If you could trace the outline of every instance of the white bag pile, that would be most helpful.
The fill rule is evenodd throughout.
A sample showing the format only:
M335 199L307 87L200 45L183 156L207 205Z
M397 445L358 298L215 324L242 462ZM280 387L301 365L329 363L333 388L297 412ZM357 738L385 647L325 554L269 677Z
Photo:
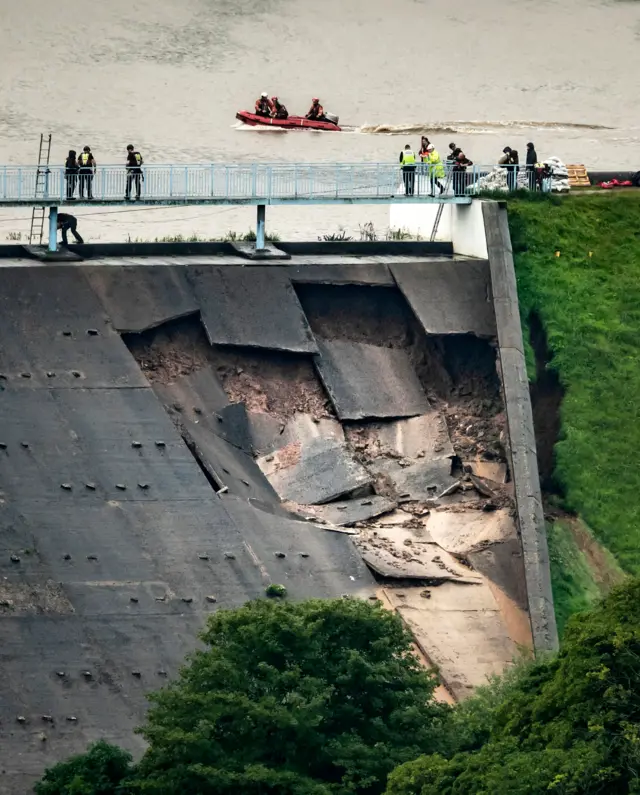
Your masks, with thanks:
M569 177L567 169L564 163L558 157L551 157L543 161L544 165L548 165L551 169L550 188L551 191L562 192L570 190Z
M502 191L507 192L508 188L507 179L507 169L498 165L489 173L478 179L476 183L468 188L468 192L485 191ZM551 178L545 181L551 185L545 186L546 190L561 192L570 190L567 168L558 157L551 157L543 161L543 165L549 165L551 172ZM517 189L529 189L529 179L526 169L526 165L520 165L517 175Z

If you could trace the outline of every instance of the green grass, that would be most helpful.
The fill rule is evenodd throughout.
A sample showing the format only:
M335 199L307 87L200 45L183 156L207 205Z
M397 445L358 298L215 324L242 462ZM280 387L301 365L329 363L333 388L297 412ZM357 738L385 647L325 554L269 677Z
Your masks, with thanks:
M509 200L509 216L523 322L533 310L541 317L553 357L552 362L566 391L561 410L562 432L556 448L556 478L564 490L565 508L580 515L627 572L640 574L640 341L640 191L621 194L585 194L544 201Z
M546 523L555 612L559 635L562 637L567 620L574 613L589 609L603 594L603 590L596 580L594 571L585 554L578 546L568 523L560 521Z

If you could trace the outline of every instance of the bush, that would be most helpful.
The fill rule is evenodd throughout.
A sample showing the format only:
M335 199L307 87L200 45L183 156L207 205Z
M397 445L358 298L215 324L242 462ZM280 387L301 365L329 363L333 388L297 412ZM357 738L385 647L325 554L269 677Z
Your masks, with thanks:
M640 791L640 582L636 580L616 589L595 611L574 616L568 623L563 648L557 658L525 668L507 688L502 702L484 711L486 730L475 729L475 750L451 751L449 759L441 755L425 756L399 768L389 778L388 795L541 795L551 792L567 795L629 795ZM458 716L464 718L464 706ZM472 732L467 734L474 745Z

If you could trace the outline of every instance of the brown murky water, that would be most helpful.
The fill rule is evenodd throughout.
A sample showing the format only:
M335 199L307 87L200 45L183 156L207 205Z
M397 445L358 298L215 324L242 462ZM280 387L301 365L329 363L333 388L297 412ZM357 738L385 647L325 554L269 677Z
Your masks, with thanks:
M103 3L0 0L0 163L33 163L40 132L53 132L52 162L61 163L68 149L90 144L99 164L122 163L125 145L133 141L150 163L226 161L394 161L404 142L418 143L424 129L442 150L454 139L476 163L493 162L506 143L524 152L526 142L533 139L540 157L551 155L590 166L640 168L640 119L637 108L637 76L640 72L640 1L626 0L487 0L459 3L448 0L321 0L107 0ZM254 220L254 209L189 207L152 210L77 209L82 233L89 241L106 241L180 234L220 235L230 229L247 230ZM319 94L325 106L359 131L342 133L266 132L235 128L235 111L250 106L261 90L278 93L292 112L305 111L311 95ZM275 207L268 212L268 228L290 238L308 238L346 226L350 231L370 220L380 231L389 224L387 207ZM11 232L27 232L29 212L12 209L0 212L0 243Z

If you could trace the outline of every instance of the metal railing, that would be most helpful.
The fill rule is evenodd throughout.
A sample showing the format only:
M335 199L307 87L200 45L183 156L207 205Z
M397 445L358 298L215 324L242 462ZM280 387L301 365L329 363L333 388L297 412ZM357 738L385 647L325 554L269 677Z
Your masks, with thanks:
M448 163L443 163L445 175L437 178L447 189L441 194L433 166L418 162L412 176L406 177L399 164L379 163L324 163L212 164L150 165L142 168L140 197L142 201L204 201L264 203L283 201L337 202L394 199L409 195L415 198L468 196L476 193L483 188L477 181L497 166L470 166L464 171L457 171ZM91 197L98 201L124 201L127 190L128 171L123 165L98 166L94 171L66 175L64 167L50 166L43 180L38 181L38 166L0 166L0 202L51 203ZM134 174L130 192L135 199L137 186Z

